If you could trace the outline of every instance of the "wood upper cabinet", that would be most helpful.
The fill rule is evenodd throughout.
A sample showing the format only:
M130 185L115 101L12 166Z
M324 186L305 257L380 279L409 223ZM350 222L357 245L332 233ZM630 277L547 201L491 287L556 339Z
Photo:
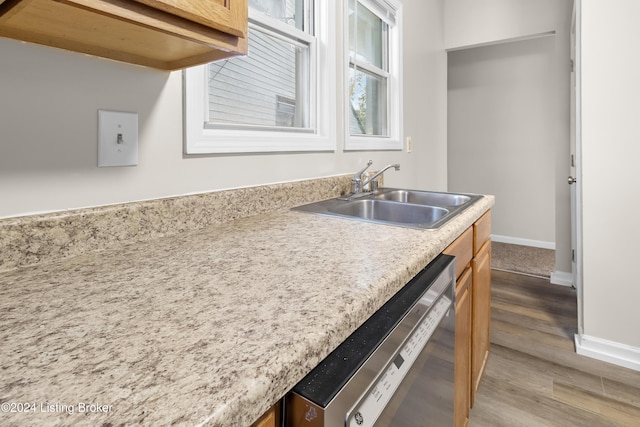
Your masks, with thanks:
M0 3L0 36L36 43L121 61L166 70L174 70L247 53L248 9L248 0L216 0L208 1L170 0L6 0Z
M203 25L240 37L247 37L248 10L246 1L228 0L210 0L204 1L182 0L135 0L135 1Z

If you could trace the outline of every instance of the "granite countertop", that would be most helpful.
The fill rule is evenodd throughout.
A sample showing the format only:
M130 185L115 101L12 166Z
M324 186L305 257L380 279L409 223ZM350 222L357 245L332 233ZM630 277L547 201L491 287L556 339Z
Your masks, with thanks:
M248 426L280 398L375 311L461 233L494 204L494 198L487 195L437 231L408 229L283 210L195 230L81 255L48 264L18 268L0 274L0 403L0 424L4 426L43 425L176 425Z

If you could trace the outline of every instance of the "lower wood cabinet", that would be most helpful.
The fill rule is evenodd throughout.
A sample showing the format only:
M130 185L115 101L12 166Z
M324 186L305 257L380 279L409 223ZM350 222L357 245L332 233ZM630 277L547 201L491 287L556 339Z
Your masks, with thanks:
M255 422L250 427L280 427L280 401L279 401L272 407Z
M489 331L490 321L491 242L489 237L491 226L491 212L488 211L461 235L443 252L456 257L456 315L455 370L454 391L455 389L454 427L463 427L467 425L469 417L469 409L473 406L475 395L483 373L489 351L490 335Z
M490 342L491 295L491 241L487 240L480 248L478 252L472 261L473 282L472 291L473 306L472 311L472 379L471 402L472 407L475 400L475 396L484 370L489 352Z
M472 331L472 276L471 269L468 267L457 281L456 288L456 322L454 392L455 392L454 411L454 426L466 426L468 423L471 400L471 341L470 339Z

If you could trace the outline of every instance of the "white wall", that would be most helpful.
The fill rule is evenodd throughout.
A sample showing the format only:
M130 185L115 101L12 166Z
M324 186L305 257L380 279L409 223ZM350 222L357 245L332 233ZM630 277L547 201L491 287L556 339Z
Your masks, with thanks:
M404 0L405 17L405 65L404 130L414 141L414 152L343 152L341 137L335 153L251 155L229 155L185 158L182 153L182 88L180 72L167 73L51 48L0 38L0 218L230 188L348 173L361 168L368 159L373 159L375 168L399 161L402 171L385 173L386 185L446 190L446 56L444 52L443 15L443 0ZM139 166L126 168L97 168L97 109L132 111L139 113Z
M599 0L582 0L582 86L582 146L583 278L583 304L584 334L635 348L636 366L640 370L640 312L638 305L640 298L640 284L633 267L640 257L638 215L640 208L638 162L640 158L640 127L638 127L640 90L640 55L638 51L640 4L637 0L618 0L603 2Z
M555 101L553 67L555 40L551 37L449 52L448 109L449 130L448 187L450 191L467 191L494 194L497 202L493 209L492 220L492 234L507 237L519 243L555 247L555 150L556 136L553 128L548 125L553 113L550 107Z
M465 176L462 167L449 172L451 191L473 182L490 184L497 196L493 232L515 242L556 248L555 274L567 275L571 270L570 211L569 188L566 181L569 171L569 84L570 32L572 0L446 0L445 5L445 44L450 51L450 78L455 78L456 93L450 90L449 121L449 145L460 153L464 148L454 146L460 143L469 145L483 133L487 151L491 156L483 177L471 172ZM473 99L477 102L474 114L466 104ZM459 164L459 157L449 157L449 165ZM465 122L477 123L476 128L468 128ZM498 113L502 115L498 124L494 121ZM534 198L523 198L523 190Z

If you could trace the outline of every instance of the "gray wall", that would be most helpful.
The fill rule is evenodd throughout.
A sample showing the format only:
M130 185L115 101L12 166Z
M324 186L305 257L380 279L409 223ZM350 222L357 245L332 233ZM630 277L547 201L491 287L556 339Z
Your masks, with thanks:
M552 89L554 82L550 70L553 59L554 37L546 37L538 39L450 52L448 82L448 185L450 191L467 191L494 194L497 201L492 217L492 234L495 240L512 239L519 243L555 248L555 137L553 128L548 125L554 110L549 108L555 101Z
M448 0L445 5L445 44L449 50L449 131L449 190L458 190L472 185L498 195L492 232L501 240L556 249L555 275L565 278L571 273L570 210L569 189L565 179L569 173L569 84L570 32L572 0L481 0ZM467 152L474 152L485 164L480 174Z

